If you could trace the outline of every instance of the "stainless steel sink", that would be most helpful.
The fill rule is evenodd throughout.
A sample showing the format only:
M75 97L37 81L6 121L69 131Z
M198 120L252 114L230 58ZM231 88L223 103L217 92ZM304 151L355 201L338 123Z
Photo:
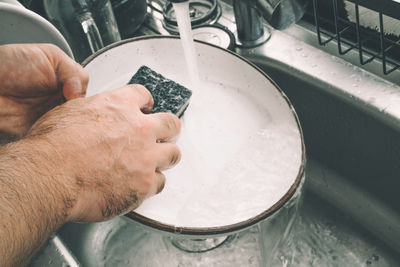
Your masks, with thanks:
M400 266L400 164L400 89L398 77L383 78L335 56L331 51L324 51L308 42L309 30L303 25L295 25L285 31L273 31L270 40L260 47L249 49L238 49L237 52L264 70L286 93L296 109L303 128L308 158L305 187L302 204L292 230L273 255L266 255L273 258L273 266ZM186 253L176 248L160 233L131 222L122 217L107 222L86 224L68 223L57 234L75 258L76 262L84 266L262 266L262 252L260 227L255 226L236 235L215 250L203 253ZM222 20L230 29L234 29L230 7L224 4Z

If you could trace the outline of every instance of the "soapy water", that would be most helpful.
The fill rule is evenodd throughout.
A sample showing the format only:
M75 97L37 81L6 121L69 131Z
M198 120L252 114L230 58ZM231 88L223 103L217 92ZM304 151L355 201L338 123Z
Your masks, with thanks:
M167 182L163 192L145 201L135 212L152 219L166 224L184 227L217 227L242 222L258 215L272 206L288 191L297 177L302 158L301 138L296 122L274 121L267 107L259 107L240 90L211 82L204 83L189 106L182 121L182 130L177 142L182 152L182 160L176 167L165 172Z
M242 221L258 214L277 201L292 183L300 161L300 153L285 154L266 161L272 155L277 155L284 148L300 148L298 141L299 134L298 129L284 124L271 127L267 113L261 120L259 107L254 108L251 103L245 101L243 96L230 98L234 90L217 95L223 91L214 84L199 84L196 57L190 31L184 30L180 32L191 79L194 89L204 88L202 96L196 96L183 121L183 128L179 142L183 152L185 163L167 173L172 181L167 184L171 189L164 190L182 204L172 208L176 216L164 217L163 210L171 213L170 198L166 194L158 201L168 203L168 209L147 202L139 213L162 222L187 227L204 227L224 225ZM111 247L103 259L104 266L124 266L128 265L147 266L264 266L262 246L262 224L258 224L247 230L243 231L217 249L202 253L187 253L174 247L168 238L158 233L127 225L122 234L117 236L119 246ZM337 225L315 215L304 215L304 210L295 215L294 224L287 236L278 241L279 245L273 255L267 255L271 260L271 266L394 266L392 261L381 256L382 251L366 243L362 236L349 236L345 225ZM174 4L179 23L186 19L185 26L180 25L180 29L190 29L187 8ZM206 147L209 139L222 141L213 148ZM213 110L208 104L213 103L222 104L218 110ZM264 180L269 174L277 180ZM243 127L235 127L246 121ZM282 180L291 176L285 184ZM253 203L261 203L261 209ZM228 176L229 180L217 179ZM249 196L258 196L250 201ZM202 108L207 103L207 111ZM232 105L239 109L231 109ZM263 198L263 194L270 197ZM133 231L128 234L124 231Z
M185 56L194 92L189 106L182 121L182 129L177 143L182 151L182 161L171 170L165 172L167 182L163 192L145 201L135 212L162 223L182 227L220 227L242 222L261 214L281 199L293 184L297 177L302 158L301 135L294 119L289 122L273 118L265 104L257 105L240 88L216 82L199 81L195 49L191 31L188 2L173 4L177 20Z

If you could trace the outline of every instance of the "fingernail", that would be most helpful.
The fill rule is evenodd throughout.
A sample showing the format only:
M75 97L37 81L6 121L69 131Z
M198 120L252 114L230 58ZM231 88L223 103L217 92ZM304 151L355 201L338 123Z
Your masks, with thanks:
M82 88L81 80L77 77L75 76L67 79L64 83L63 89L63 93L65 97L67 100L84 96L84 94Z

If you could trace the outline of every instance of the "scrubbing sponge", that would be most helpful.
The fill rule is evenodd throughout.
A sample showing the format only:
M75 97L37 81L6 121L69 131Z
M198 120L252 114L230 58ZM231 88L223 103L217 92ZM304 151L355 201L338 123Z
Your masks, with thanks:
M153 97L154 101L153 113L162 112L169 112L181 117L188 106L192 91L181 85L165 77L146 66L141 66L137 72L133 76L129 82L129 84L140 84L144 86L149 90Z

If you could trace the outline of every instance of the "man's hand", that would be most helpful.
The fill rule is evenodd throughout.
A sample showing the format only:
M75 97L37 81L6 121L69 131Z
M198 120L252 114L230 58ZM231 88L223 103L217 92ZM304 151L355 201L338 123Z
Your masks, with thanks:
M0 46L0 135L13 136L19 136L24 135L36 120L47 111L62 103L64 98L67 100L86 95L85 94L88 81L88 76L81 66L70 58L57 47L49 44L15 44Z
M152 111L153 100L150 94L142 85L130 85L119 89L90 97L70 100L43 115L27 133L25 138L0 148L0 235L3 239L0 243L0 265L7 263L21 264L20 255L30 255L59 227L67 221L101 221L127 212L134 209L146 198L161 191L166 181L162 171L175 165L180 159L181 155L177 145L168 142L179 134L181 121L174 115L165 113L148 114Z
M177 146L167 141L177 136L180 130L180 120L174 115L165 113L145 114L151 112L153 105L153 100L150 93L142 85L129 85L120 89L108 92L85 99L77 99L69 101L41 117L27 134L27 139L39 139L49 151L53 151L51 157L55 165L53 171L57 172L65 189L64 199L72 208L66 212L67 220L82 221L101 221L135 209L144 199L161 191L164 186L165 178L161 171L169 168L180 161L180 152Z

